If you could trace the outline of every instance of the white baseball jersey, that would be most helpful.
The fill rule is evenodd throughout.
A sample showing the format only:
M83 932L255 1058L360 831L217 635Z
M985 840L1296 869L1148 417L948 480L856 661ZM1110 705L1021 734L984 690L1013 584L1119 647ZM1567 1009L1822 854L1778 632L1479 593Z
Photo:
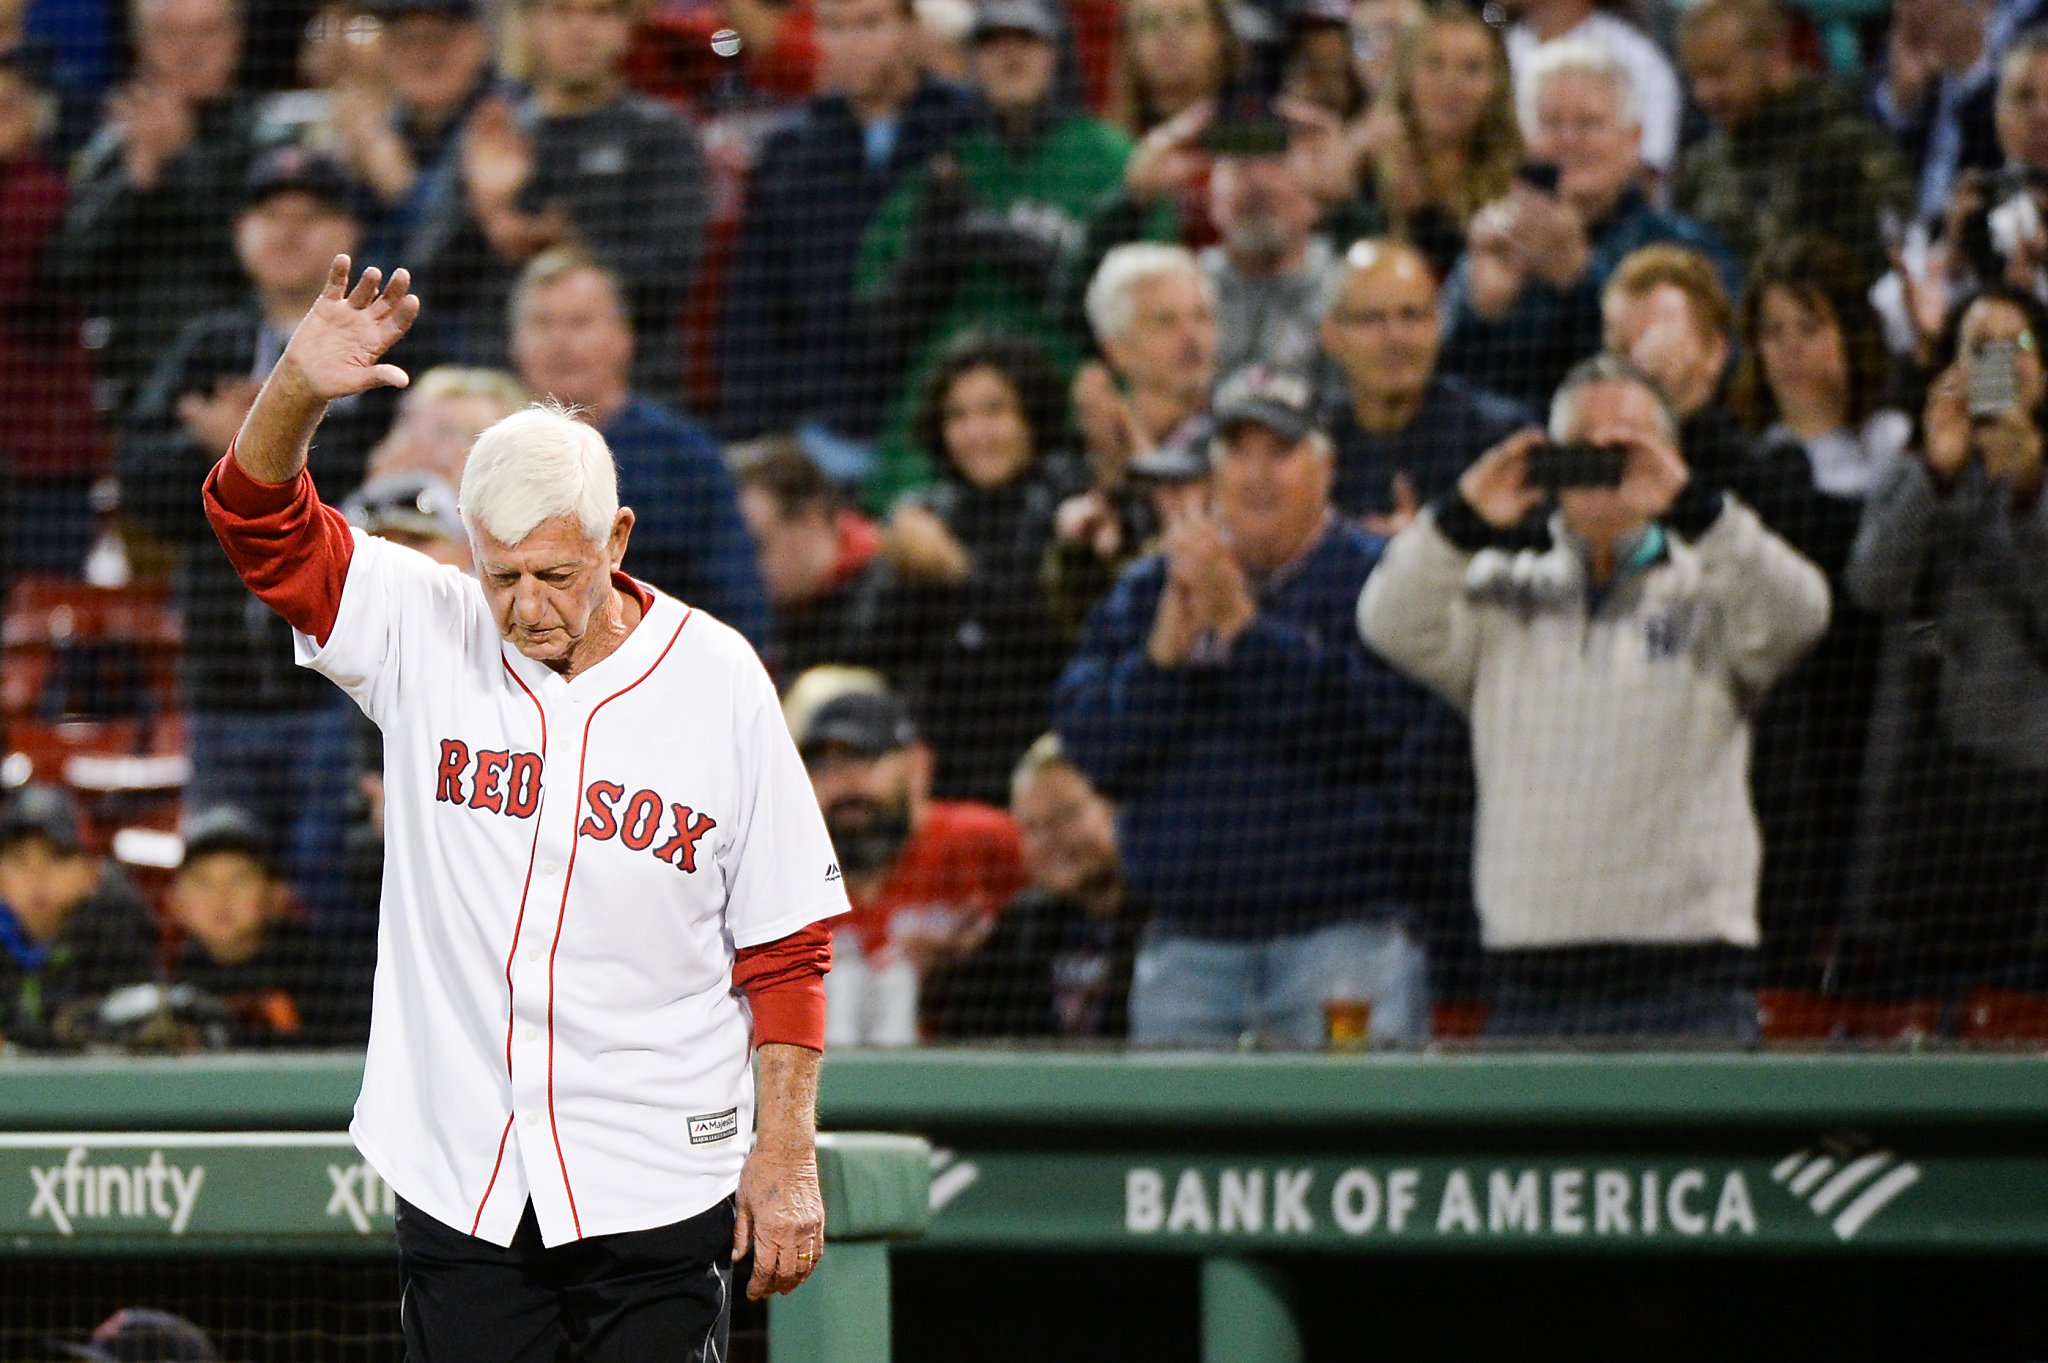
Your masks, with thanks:
M417 553L356 533L336 621L325 645L297 634L298 661L334 679L384 731L387 848L366 1078L350 1130L363 1154L399 1195L448 1226L508 1246L530 1196L545 1243L662 1226L700 1213L734 1191L752 1128L751 1021L730 979L735 949L773 941L849 908L823 821L765 669L735 630L660 593L617 651L569 681L503 642L477 580Z

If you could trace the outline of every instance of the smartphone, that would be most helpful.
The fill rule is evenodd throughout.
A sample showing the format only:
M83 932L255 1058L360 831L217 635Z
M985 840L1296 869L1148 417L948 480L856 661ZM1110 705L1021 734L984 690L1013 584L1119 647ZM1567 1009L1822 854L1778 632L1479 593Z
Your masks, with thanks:
M1973 421L1993 421L2003 416L2018 406L2016 364L2019 346L2013 341L1997 341L1980 346L1971 356L1967 396L1969 415Z
M1577 443L1559 445L1546 443L1531 450L1528 459L1528 482L1553 494L1569 488L1615 488L1622 483L1628 452L1626 446Z
M1524 160L1517 167L1514 173L1515 179L1546 195L1556 195L1560 179L1560 168L1557 162L1540 160Z

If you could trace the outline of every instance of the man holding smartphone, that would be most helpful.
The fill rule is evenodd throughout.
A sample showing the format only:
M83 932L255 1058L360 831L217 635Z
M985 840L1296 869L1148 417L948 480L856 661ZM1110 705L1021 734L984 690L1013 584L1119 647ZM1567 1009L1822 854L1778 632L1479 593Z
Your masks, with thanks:
M1826 578L1737 500L1693 480L1675 443L1676 422L1653 381L1625 361L1605 355L1573 369L1552 401L1549 436L1527 429L1485 453L1458 485L1392 542L1358 602L1361 635L1394 665L1447 697L1471 722L1479 792L1474 874L1483 943L1497 988L1489 1031L1500 1036L1679 1038L1742 1044L1756 1036L1757 893L1762 847L1747 785L1751 714L1765 692L1823 632L1830 608ZM1556 501L1549 547L1514 549L1505 536L1549 497Z

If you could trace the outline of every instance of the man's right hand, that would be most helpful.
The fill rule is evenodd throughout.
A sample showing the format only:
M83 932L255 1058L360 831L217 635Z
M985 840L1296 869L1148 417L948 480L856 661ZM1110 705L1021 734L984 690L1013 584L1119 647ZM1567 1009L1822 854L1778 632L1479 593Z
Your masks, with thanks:
M375 267L366 268L352 291L349 287L350 258L341 254L334 259L323 291L291 337L274 371L281 382L293 385L298 395L322 404L382 386L406 387L410 377L397 366L378 361L408 331L419 312L420 300L409 292L410 274L401 267L380 292L381 272Z
M1460 478L1458 488L1461 496L1483 520L1496 529L1508 529L1520 523L1545 500L1542 490L1531 485L1527 477L1529 454L1546 440L1542 431L1530 427L1514 434L1482 455Z

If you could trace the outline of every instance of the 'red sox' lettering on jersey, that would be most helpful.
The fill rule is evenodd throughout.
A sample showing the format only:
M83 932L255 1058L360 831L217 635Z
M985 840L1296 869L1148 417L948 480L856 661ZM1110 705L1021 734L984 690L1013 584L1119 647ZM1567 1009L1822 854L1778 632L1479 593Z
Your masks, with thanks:
M468 745L459 740L442 739L439 746L435 801L456 804L519 818L531 817L539 805L543 759L530 752L484 749L472 755Z
M657 792L644 788L626 800L622 783L596 779L585 789L583 808L589 811L579 824L578 836L600 841L616 838L634 852L652 850L652 855L690 874L696 871L696 847L701 838L718 826L717 820L680 803L667 803ZM665 831L667 836L657 845L656 837Z

